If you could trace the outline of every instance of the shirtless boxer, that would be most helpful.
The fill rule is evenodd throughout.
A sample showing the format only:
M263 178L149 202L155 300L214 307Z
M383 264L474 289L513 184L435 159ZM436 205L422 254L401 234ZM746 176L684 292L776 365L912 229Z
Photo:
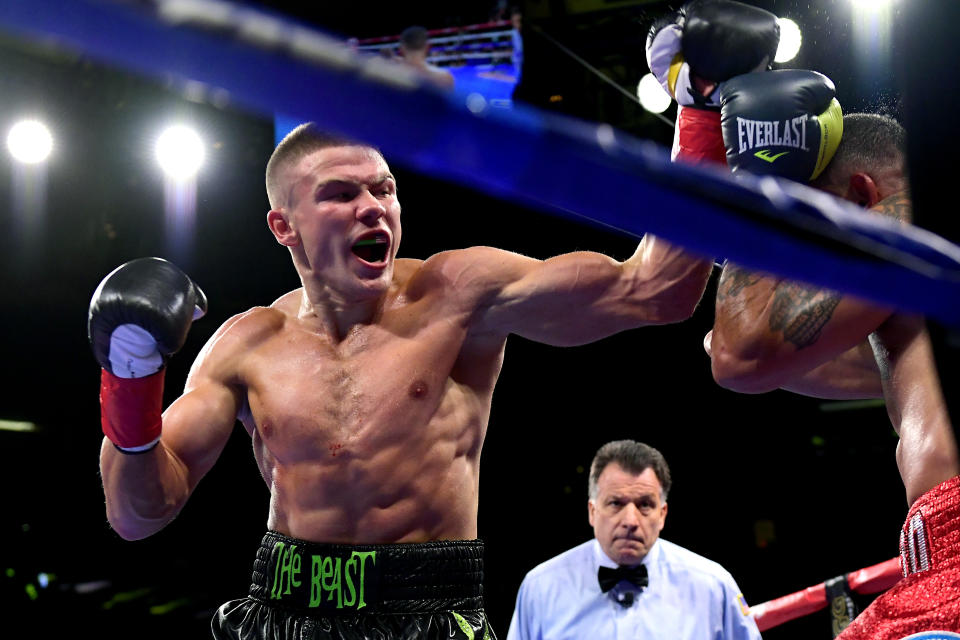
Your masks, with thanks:
M231 317L211 338L194 362L181 396L161 416L162 360L182 345L195 307L204 307L202 292L180 271L157 258L129 262L105 278L91 304L90 335L103 371L101 400L104 432L101 466L109 522L122 537L133 540L154 534L174 518L223 449L238 418L252 437L256 459L271 496L265 538L256 558L250 597L223 605L213 620L215 637L406 638L493 637L481 608L482 549L477 538L479 459L508 334L558 346L585 344L630 328L681 321L691 315L705 287L713 262L692 256L649 235L624 263L590 252L572 253L541 261L486 246L443 252L426 260L394 259L402 236L395 180L378 150L320 134L312 125L301 125L279 144L267 167L268 225L278 242L288 248L303 286L272 303Z
M902 568L906 577L867 608L838 638L896 640L921 631L960 631L960 540L960 463L933 358L932 348L922 317L892 311L840 293L749 271L727 264L718 285L715 325L705 341L715 379L724 387L749 394L784 388L822 397L873 396L877 377L873 362L864 362L862 344L868 339L890 419L900 438L896 454L910 509L901 537ZM869 114L845 115L843 137L834 159L811 185L907 224L911 218L911 204L905 172L905 133L893 119Z

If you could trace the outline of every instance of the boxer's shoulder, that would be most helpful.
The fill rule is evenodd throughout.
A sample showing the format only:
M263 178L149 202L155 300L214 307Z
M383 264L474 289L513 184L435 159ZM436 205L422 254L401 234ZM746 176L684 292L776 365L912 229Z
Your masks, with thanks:
M207 341L197 356L192 365L187 385L188 390L201 379L216 380L227 383L234 383L243 369L243 362L246 356L253 352L253 348L268 329L268 308L257 307L233 316L226 320ZM273 314L280 315L275 310Z
M210 338L201 353L204 358L216 357L220 360L244 354L282 331L288 318L288 313L282 308L275 307L275 303L268 307L254 307L244 312L235 315L226 320Z
M518 264L528 268L531 259L509 251L489 246L474 246L466 248L439 252L423 262L419 270L423 276L428 276L431 282L454 288L461 292L477 288L488 288L492 284L498 284L518 273Z
M483 266L482 247L472 247L471 248L442 251L433 255L426 260L400 260L396 261L395 281L409 300L417 300L432 294L440 294L445 300L452 300L469 291L469 278L463 277L469 272L475 271Z

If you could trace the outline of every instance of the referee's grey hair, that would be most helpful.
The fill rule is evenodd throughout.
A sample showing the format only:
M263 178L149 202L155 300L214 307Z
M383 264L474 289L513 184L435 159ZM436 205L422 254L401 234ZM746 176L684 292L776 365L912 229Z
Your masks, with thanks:
M629 473L638 475L649 468L654 471L662 487L662 500L666 503L671 484L670 471L666 461L658 450L645 444L631 440L616 440L603 445L597 452L592 461L588 481L588 490L589 498L593 500L597 498L597 484L600 476L605 468L611 463L615 463Z

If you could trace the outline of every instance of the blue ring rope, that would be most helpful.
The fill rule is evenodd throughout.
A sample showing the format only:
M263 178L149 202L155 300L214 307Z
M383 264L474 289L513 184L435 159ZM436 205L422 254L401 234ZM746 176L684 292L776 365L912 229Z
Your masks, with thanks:
M227 91L236 106L271 116L278 112L377 145L390 159L427 174L565 216L600 224L637 236L650 232L706 256L721 255L747 267L851 293L891 307L925 314L948 326L960 327L960 247L922 229L877 216L796 183L747 175L734 180L725 170L672 164L665 148L629 136L604 124L588 123L522 106L507 110L480 105L461 94L446 94L422 83L412 71L372 55L352 52L334 39L283 18L237 5L225 14L169 20L170 7L232 6L203 0L173 2L161 0L133 5L114 1L0 0L0 30L79 52L106 63L159 78L176 77Z

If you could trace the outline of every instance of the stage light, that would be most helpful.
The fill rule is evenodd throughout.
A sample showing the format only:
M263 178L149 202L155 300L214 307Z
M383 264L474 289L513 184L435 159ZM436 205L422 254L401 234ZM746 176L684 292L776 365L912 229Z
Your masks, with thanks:
M158 139L156 147L156 153L159 164L167 175L176 180L184 180L192 178L203 164L205 153L203 141L193 129L179 124L165 129Z
M36 164L45 161L52 151L53 141L50 131L44 124L36 120L26 120L16 123L10 130L7 137L8 149L13 157L20 162L27 164Z
M775 62L780 63L787 62L793 59L798 53L802 43L802 34L800 29L796 22L788 18L778 18L778 23L780 27L780 41L775 58Z
M896 19L894 15L894 3L889 0L853 1L850 31L850 55L854 82L864 88L872 86L879 82L889 82L894 67L893 52L893 29Z
M649 73L641 78L638 84L637 91L637 95L641 105L648 111L652 113L661 113L669 107L672 101L671 97L663 88L653 74Z
M875 12L879 13L888 10L893 0L851 0L853 6L856 10L860 11Z

